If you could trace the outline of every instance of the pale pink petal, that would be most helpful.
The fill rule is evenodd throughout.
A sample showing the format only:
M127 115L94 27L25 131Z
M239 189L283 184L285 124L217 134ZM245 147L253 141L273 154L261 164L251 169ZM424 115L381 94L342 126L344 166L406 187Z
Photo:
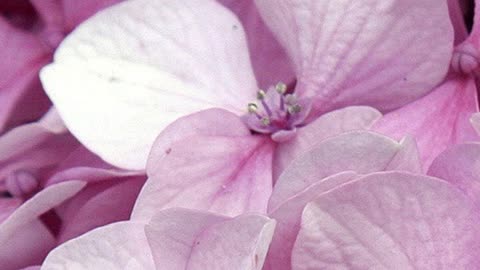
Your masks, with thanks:
M47 111L50 106L50 102L42 90L38 75L38 70L50 60L50 52L49 48L43 45L40 40L33 35L16 28L8 23L4 18L0 16L0 48L1 46L0 57L2 60L0 67L0 101L0 134L15 126L38 119L41 115Z
M0 198L0 224L8 218L22 203L22 200L17 198Z
M455 39L454 41L455 45L457 45L464 41L468 36L467 26L466 25L464 15L462 10L461 3L464 0L447 0L448 5L449 9L450 19L454 28Z
M30 0L30 2L35 9L37 15L41 21L42 28L39 35L45 40L47 44L51 46L52 49L57 48L60 43L64 38L66 32L64 26L65 20L62 8L62 0Z
M480 262L480 240L479 213L471 201L452 185L434 178L400 173L378 173L350 183L323 195L308 205L303 212L301 229L297 237L292 255L292 270L313 269L420 269L424 270L449 269L477 269Z
M41 75L44 86L72 133L88 148L110 163L123 168L144 170L149 151L157 135L170 123L182 116L208 108L217 107L242 114L247 103L254 99L257 87L249 59L247 44L241 23L229 11L214 0L175 1L163 0L153 1L140 0L124 2L101 11L77 28L61 45L55 55L54 63L43 69Z
M264 89L279 82L283 82L287 84L294 82L295 76L292 65L284 50L275 38L268 27L264 23L255 5L254 0L218 0L223 4L233 11L239 18L244 27L249 45L250 55L254 71L260 87Z
M41 178L44 169L54 166L67 157L79 144L71 134L66 130L54 109L53 109L40 120L30 124L26 124L15 128L0 137L0 153L3 153L0 157L0 182L5 181L5 178L16 171L26 171L35 175Z
M378 134L365 131L356 131L343 134L327 139L316 145L308 152L295 159L286 169L277 181L271 198L269 204L269 210L273 210L289 198L307 188L312 184L328 176L345 171L353 171L362 174L386 170L393 170L400 169L409 171L418 172L419 165L414 161L418 161L415 149L415 145L408 140L398 143L391 139ZM413 153L408 157L405 153Z
M56 241L55 237L45 225L39 219L34 219L24 224L16 224L19 226L16 229L15 234L7 238L0 236L2 243L0 246L0 269L5 270L17 270L20 268L34 264L40 264L51 249L55 247Z
M85 183L81 181L69 181L52 186L43 190L17 208L4 222L0 224L0 243L13 236L13 235L20 226L35 220L44 213L52 209L66 200L70 198L80 191L85 185Z
M100 192L89 199L81 205L75 204L69 204L69 210L73 212L73 215L63 214L71 218L63 220L58 240L59 244L60 243L78 236L91 230L98 227L115 222L129 219L130 215L139 192L145 181L141 176L136 178L116 179L118 183L105 190Z
M156 269L148 245L144 230L144 224L126 221L115 223L93 230L77 238L71 240L59 246L49 253L42 266L41 270L62 270L66 269L71 270L97 269L108 270L128 269L129 270L149 270Z
M376 122L372 129L395 139L401 138L407 135L412 135L417 142L424 170L427 170L434 158L448 147L452 145L466 141L479 139L469 121L472 114L478 111L477 97L475 83L473 79L455 78L444 83L431 93L424 97L395 111L388 113L383 118Z
M144 172L140 171L134 171L119 169L108 164L82 146L80 146L68 155L63 162L59 163L55 169L55 173L53 173L46 182L47 186L61 182L76 179L81 179L81 180L89 183L101 181L108 179L125 177L129 176L144 175Z
M301 215L304 208L308 203L321 194L353 180L360 176L352 172L343 172L317 181L306 189L292 197L274 210L270 211L269 216L277 221L275 232L267 257L265 264L266 270L291 270L291 254L297 234L300 228Z
M428 174L448 181L458 187L471 197L474 202L480 207L480 144L476 143L470 143L466 144L462 144L454 146L440 154L432 163L428 171Z
M247 212L265 213L272 186L271 162L274 144L268 138L260 136L228 137L194 136L177 142L171 146L168 155L157 161L160 165L153 175L147 181L140 194L135 206L132 218L138 220L149 220L153 212L170 207L182 207L201 210L207 210L229 216L233 216Z
M297 72L297 92L304 96L313 96L315 112L322 112L348 105L369 105L384 111L395 109L424 95L442 80L448 69L453 47L453 32L451 22L447 19L449 15L446 1L430 0L370 0L366 1L344 0L320 0L316 1L302 0L291 1L283 0L255 0L263 18L292 58Z
M165 156L169 151L171 144L182 139L195 135L212 136L245 136L250 135L250 131L248 128L238 116L222 109L209 109L191 114L180 118L168 126L159 134L152 147L147 164L147 174L151 176L160 169L161 163L158 161Z
M382 116L376 109L368 107L353 106L327 113L305 126L297 130L296 137L286 142L279 144L274 156L274 179L278 179L278 177L284 170L294 159L310 149L315 145L327 138L333 136L349 131L368 129Z
M180 209L169 209L155 215L145 229L155 262L158 269L213 270L258 270L262 269L264 259L275 228L275 221L259 215L245 215L230 219L210 214Z
M72 181L52 186L42 191L20 206L5 220L0 225L0 243L4 243L0 247L0 268L8 270L27 266L33 264L40 263L49 250L54 247L56 240L52 234L38 218L41 215L74 195L82 189L85 184L79 181Z

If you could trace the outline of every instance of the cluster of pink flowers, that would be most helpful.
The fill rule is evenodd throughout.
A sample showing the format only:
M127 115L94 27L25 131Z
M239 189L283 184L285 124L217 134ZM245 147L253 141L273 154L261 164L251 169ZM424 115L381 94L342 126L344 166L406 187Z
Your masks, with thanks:
M480 14L480 4L462 0L84 0L6 0L0 2L0 186L0 270L114 269L201 270L424 269L480 269L480 120L477 79L480 75Z

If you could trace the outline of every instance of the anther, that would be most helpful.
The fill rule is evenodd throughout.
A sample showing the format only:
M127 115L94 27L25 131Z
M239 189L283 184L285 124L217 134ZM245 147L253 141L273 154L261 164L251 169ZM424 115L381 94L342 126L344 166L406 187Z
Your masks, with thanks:
M271 122L269 118L267 117L265 117L261 119L262 124L265 126L269 126Z
M280 82L276 84L275 88L278 93L282 95L286 93L287 89L287 85L284 83Z
M249 103L248 106L248 111L249 113L253 113L257 112L258 108L257 104L253 103Z
M259 90L257 93L257 99L262 100L265 98L266 94L267 93L263 90Z
M288 108L287 109L290 114L294 114L299 113L302 109L302 108L299 104L295 104L295 105L288 106Z

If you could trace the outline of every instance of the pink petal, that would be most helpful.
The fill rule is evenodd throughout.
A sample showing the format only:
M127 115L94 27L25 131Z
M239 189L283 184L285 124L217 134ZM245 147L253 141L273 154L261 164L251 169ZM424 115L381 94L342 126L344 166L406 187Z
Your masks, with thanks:
M303 212L301 229L298 235L292 255L292 266L293 270L313 269L328 269L332 268L347 269L476 269L479 264L480 241L479 212L463 194L447 183L431 178L400 173L377 173L343 186L331 192L324 194L308 205Z
M184 139L173 144L168 154L163 159L157 160L159 167L147 181L139 196L132 215L132 219L148 221L153 213L158 210L173 207L182 207L201 210L207 210L229 216L233 216L247 212L254 212L265 213L272 186L272 177L271 168L273 145L266 137L249 135L241 137L195 136Z
M0 134L15 126L38 119L41 115L47 111L50 106L50 102L42 90L38 76L38 70L50 60L50 50L45 46L35 36L15 28L11 25L2 17L0 17L0 48L1 46L0 57L2 60L0 67L0 101Z
M455 78L446 82L440 86L430 94L406 106L387 114L374 125L373 130L377 131L381 133L396 139L402 138L406 135L412 135L417 142L419 149L424 170L428 168L435 157L451 145L466 141L478 139L478 137L472 128L469 119L472 113L478 112L478 108L475 83L473 79Z
M0 269L16 269L30 265L40 263L44 257L55 244L55 240L52 234L38 218L42 214L53 208L74 195L82 189L85 184L79 181L70 181L45 189L20 206L4 221L0 225L0 243L5 243L0 246Z
M294 159L310 149L316 144L329 137L337 135L348 131L368 129L382 116L376 109L368 107L356 107L352 106L327 113L305 126L297 130L295 139L279 144L274 156L274 179L278 179L278 177L284 170Z
M144 224L127 221L115 223L93 230L79 237L69 241L59 246L49 253L42 266L42 270L54 270L67 269L72 270L95 269L109 270L126 269L151 270L155 268L144 230Z
M55 104L69 129L87 148L108 162L123 168L144 170L149 151L157 135L170 123L182 116L208 108L219 107L240 114L244 113L247 103L254 99L257 88L250 61L244 32L239 21L224 7L212 0L178 1L162 0L156 1L141 0L124 2L101 11L81 25L65 40L56 52L54 63L43 69L41 75L45 89Z
M440 82L448 70L453 47L453 33L447 6L445 1L431 0L418 1L414 0L378 0L360 1L348 0L332 1L322 0L318 1L300 0L293 1L281 0L255 0L264 20L287 51L295 65L298 80L297 91L301 95L314 97L314 107L316 112L323 112L344 106L360 104L373 106L383 111L395 109L424 95Z
M80 179L85 182L92 183L102 181L106 179L118 178L132 176L144 175L144 172L138 171L130 171L117 168L108 164L82 146L79 146L76 150L69 154L69 156L55 168L55 173L52 174L46 182L46 186L74 179Z
M150 177L160 169L161 163L158 161L165 156L170 150L171 144L182 139L195 135L214 136L245 136L250 135L250 131L237 115L234 114L222 109L209 109L191 114L180 118L168 126L159 134L152 147L147 164L147 173Z
M464 41L468 36L467 26L466 25L463 12L462 10L461 3L459 3L463 1L455 0L447 0L448 5L449 9L450 19L454 28L455 39L454 44L457 45Z
M264 259L275 228L275 221L262 216L254 215L245 215L230 219L209 214L194 212L190 210L170 209L157 214L146 227L145 231L150 245L157 269L214 270L230 269L235 270L258 270L262 269Z
M13 198L1 198L0 201L0 224L5 220L21 205L22 201L21 199Z
M321 194L353 180L360 176L352 172L342 172L322 179L311 185L308 188L292 197L279 206L274 210L270 211L269 216L277 221L275 233L271 243L265 264L267 269L264 270L291 270L291 254L297 234L300 228L300 221L303 209L308 203Z
M80 1L72 0L62 0L63 14L65 21L65 30L68 32L72 31L75 27L99 11L115 4L124 1L122 0L84 0Z
M247 36L251 59L254 71L260 87L264 89L279 82L283 82L289 84L295 81L295 76L292 65L284 50L275 38L268 27L264 23L255 5L254 0L218 0L223 4L233 11L239 18L245 29Z
M55 248L56 239L44 224L39 219L35 219L25 224L19 225L14 235L6 238L0 236L2 243L0 246L0 268L3 270L15 270L34 264L40 264L51 249Z
M0 182L4 181L10 174L16 171L26 171L33 174L41 179L46 172L44 170L49 168L63 160L72 151L80 144L71 136L63 125L60 119L54 110L49 111L40 121L20 126L8 132L0 137L0 153L3 153L0 157Z
M105 190L99 192L80 205L74 203L67 206L69 210L73 212L72 214L63 214L69 218L63 220L62 227L57 241L61 243L101 226L115 222L129 219L136 199L145 181L142 177L134 177L136 178L116 179L118 183L113 185Z
M472 200L480 207L480 144L476 143L470 143L466 144L462 144L454 146L440 154L432 163L428 171L428 174L448 181L458 187L471 197Z
M408 139L399 143L381 135L364 131L357 131L336 136L323 141L315 146L308 152L294 160L279 178L276 184L269 203L269 210L273 210L289 198L297 194L311 185L322 179L331 175L346 171L353 171L362 174L386 170L394 170L398 169L416 172L419 170L418 159L416 155L415 146ZM407 156L405 153L414 153Z
M52 49L57 48L60 43L64 38L66 32L64 26L65 20L62 8L62 1L60 0L49 1L39 0L32 0L28 1L33 5L37 14L36 15L41 18L41 23L42 27L40 35Z
M51 186L43 190L17 208L4 222L0 224L0 233L1 231L0 239L2 243L4 239L11 237L20 226L35 220L44 213L52 209L66 200L70 198L80 191L85 185L85 183L81 181L70 181Z

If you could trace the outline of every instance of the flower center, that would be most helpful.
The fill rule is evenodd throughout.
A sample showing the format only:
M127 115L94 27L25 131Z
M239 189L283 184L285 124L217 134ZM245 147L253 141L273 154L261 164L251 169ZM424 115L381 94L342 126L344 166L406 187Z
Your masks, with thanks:
M295 136L297 127L301 127L307 117L311 107L309 101L299 99L296 95L287 91L287 86L283 83L279 83L274 86L269 87L267 91L259 90L257 96L257 101L248 104L248 114L243 117L244 121L251 130L263 134L271 134L271 138L277 142L283 142L289 140Z

